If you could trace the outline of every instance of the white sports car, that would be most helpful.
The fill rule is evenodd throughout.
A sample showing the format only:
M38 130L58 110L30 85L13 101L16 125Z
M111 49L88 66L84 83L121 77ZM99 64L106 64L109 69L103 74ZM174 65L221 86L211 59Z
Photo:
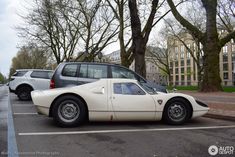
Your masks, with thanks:
M94 121L133 121L131 120L140 121L144 120L147 121L154 121L163 119L170 124L182 124L192 118L201 116L207 113L209 109L207 105L199 101L188 95L177 93L166 93L156 92L148 87L143 86L143 85L135 80L129 79L101 79L95 82L73 87L66 88L62 88L40 91L35 91L31 92L33 102L36 106L38 113L52 117L59 126L76 126L87 120Z

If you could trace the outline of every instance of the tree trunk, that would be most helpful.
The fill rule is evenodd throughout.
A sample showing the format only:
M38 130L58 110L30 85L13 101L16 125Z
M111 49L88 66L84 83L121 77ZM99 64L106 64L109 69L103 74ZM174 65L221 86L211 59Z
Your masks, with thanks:
M203 48L203 50L207 52L206 57L205 55L204 72L203 79L201 89L200 87L200 91L205 92L211 92L218 91L222 91L221 80L219 70L220 72L219 62L219 58L220 48L217 46L213 44L212 44Z
M139 74L145 78L146 78L146 69L145 58L145 54L146 46L144 44L140 44L142 43L142 40L135 40L133 44L135 44L135 49L132 51L136 53L134 53L135 63L135 71Z
M146 78L145 54L146 44L144 44L144 39L141 33L141 24L138 13L137 5L136 0L129 0L129 5L131 20L132 37L133 43L133 51L135 62L135 72L136 72L145 78Z
M213 0L202 0L203 5L206 10L206 16L207 20L206 25L206 37L202 43L203 45L203 51L205 52L204 65L204 72L202 85L200 91L207 92L221 91L222 90L221 83L219 64L219 56L221 48L218 43L219 43L217 28L216 23L217 5L217 1Z

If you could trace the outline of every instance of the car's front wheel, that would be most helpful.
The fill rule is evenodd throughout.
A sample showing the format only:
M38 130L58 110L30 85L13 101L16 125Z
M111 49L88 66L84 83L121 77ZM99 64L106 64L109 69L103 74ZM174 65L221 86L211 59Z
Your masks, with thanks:
M74 96L66 95L68 96L63 96L57 99L54 104L52 110L52 114L53 118L57 125L64 127L71 127L76 126L84 122L86 118L87 111L86 110L85 104L78 98Z
M163 115L163 119L169 124L172 124L177 125L185 123L186 121L190 119L191 115L191 109L187 101L181 98L175 98L167 102L167 103L165 107Z

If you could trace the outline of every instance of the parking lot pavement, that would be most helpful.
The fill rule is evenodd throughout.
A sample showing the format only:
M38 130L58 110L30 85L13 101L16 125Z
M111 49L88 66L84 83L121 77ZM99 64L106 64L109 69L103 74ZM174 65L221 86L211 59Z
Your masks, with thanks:
M8 111L7 113L8 107L8 91L6 86L0 86L0 152L3 152L7 150L7 115Z
M230 146L235 147L235 124L231 121L218 120L204 117L193 120L182 126L170 126L160 122L117 122L113 123L103 122L96 122L88 123L82 126L73 128L62 128L55 126L52 119L44 116L37 114L32 102L27 102L19 101L15 95L11 94L11 99L12 111L16 136L16 140L19 156L63 156L68 157L72 156L87 157L94 157L99 156L106 157L120 157L131 157L135 156L142 157L146 157L183 156L189 157L192 156L209 156L208 151L209 146L213 145L220 146Z

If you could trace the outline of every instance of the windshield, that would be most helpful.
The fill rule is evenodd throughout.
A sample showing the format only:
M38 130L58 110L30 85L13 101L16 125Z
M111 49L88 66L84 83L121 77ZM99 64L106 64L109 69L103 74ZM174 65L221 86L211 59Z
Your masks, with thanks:
M147 83L138 82L141 87L147 92L152 95L155 94L157 94L157 91L153 90L155 89L151 87L146 84Z

